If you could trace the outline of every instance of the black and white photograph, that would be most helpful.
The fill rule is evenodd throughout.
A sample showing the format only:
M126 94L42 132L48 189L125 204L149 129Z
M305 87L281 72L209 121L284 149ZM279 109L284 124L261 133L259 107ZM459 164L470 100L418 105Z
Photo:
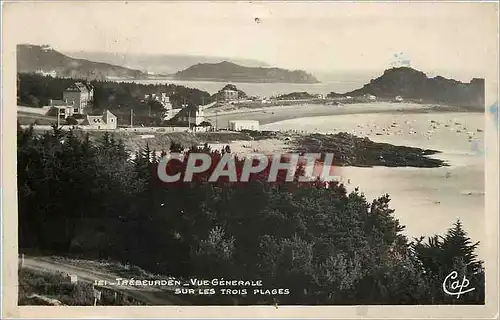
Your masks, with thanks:
M94 307L114 306L105 315L126 318L130 307L264 307L269 318L286 309L289 317L309 318L307 311L287 307L374 307L412 306L421 312L426 306L463 307L453 315L498 315L498 2L363 2L125 1L4 1L3 5L2 120L2 190L13 190L2 194L3 288L12 292L10 317L20 317L26 307L39 307L38 317L57 308L62 315L78 305L82 316ZM226 317L224 309L198 310L200 316ZM263 317L247 308L237 316ZM351 315L366 316L368 311L355 310ZM404 315L387 311L386 318ZM334 308L322 316L337 316Z

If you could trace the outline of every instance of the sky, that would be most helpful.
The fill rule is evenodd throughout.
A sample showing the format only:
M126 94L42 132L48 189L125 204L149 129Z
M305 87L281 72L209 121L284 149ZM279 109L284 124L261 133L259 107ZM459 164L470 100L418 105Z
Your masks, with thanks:
M9 19L10 30L15 30L16 43L48 44L60 51L81 51L127 52L151 54L184 54L253 59L284 68L331 72L358 72L368 70L385 70L401 59L407 64L432 76L437 74L467 80L474 76L483 77L492 70L497 70L498 56L498 5L494 3L349 3L315 2L158 2L30 2L4 3L4 19Z

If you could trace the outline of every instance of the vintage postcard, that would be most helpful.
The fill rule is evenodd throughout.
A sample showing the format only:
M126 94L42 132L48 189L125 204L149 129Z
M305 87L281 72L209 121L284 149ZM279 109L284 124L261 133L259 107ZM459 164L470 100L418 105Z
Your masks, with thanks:
M2 6L2 317L9 318L159 318L498 318L499 145L498 132L498 2L396 2L135 1L3 1Z

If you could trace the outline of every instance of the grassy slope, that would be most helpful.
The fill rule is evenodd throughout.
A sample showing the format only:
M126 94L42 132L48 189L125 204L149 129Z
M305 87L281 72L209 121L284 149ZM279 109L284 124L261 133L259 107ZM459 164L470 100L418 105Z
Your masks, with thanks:
M71 283L66 275L61 273L55 273L24 269L18 271L19 282L18 305L47 305L38 299L34 299L30 297L33 293L47 298L59 300L63 305L78 306L92 306L94 303L94 296L92 284L88 282L79 282L75 284ZM125 297L121 295L117 295L116 299L113 291L109 290L101 290L101 299L98 304L101 305L142 305L142 303L130 297Z

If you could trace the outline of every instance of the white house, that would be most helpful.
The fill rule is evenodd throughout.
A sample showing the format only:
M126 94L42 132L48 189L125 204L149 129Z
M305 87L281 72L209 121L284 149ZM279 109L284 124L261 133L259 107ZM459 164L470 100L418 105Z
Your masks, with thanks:
M74 105L71 101L71 103L66 100L56 100L50 99L49 105L51 109L50 113L57 116L58 115L61 119L65 119L73 115L74 111Z
M68 87L63 93L63 99L74 104L74 113L83 114L83 110L91 103L93 96L93 87L85 83L80 82L76 82Z
M108 110L105 110L102 115L87 115L86 119L81 125L91 129L96 129L98 130L103 129L113 130L117 128L117 117Z
M231 120L233 121L229 121L229 129L235 131L247 130L258 131L259 129L259 122L255 120Z

